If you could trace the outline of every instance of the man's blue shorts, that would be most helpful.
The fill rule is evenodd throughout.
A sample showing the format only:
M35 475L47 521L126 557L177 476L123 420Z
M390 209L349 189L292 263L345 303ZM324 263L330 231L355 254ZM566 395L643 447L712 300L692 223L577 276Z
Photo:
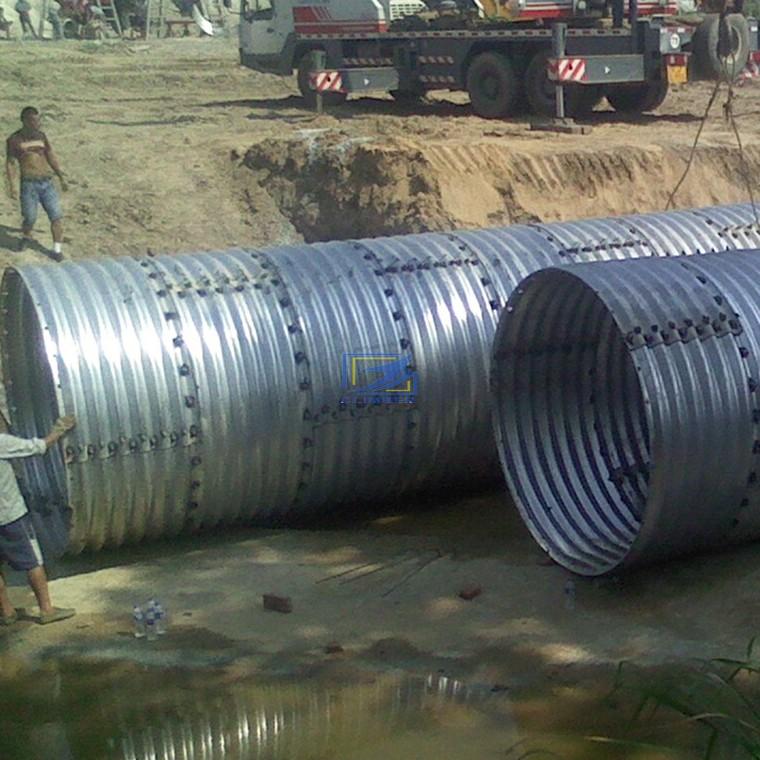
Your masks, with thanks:
M42 205L50 221L53 222L61 219L63 215L57 190L51 177L42 179L21 179L20 198L23 228L28 229L33 228L37 218L38 204Z
M36 534L28 512L24 516L8 524L0 526L0 562L7 562L15 571L28 571L43 564L43 560Z

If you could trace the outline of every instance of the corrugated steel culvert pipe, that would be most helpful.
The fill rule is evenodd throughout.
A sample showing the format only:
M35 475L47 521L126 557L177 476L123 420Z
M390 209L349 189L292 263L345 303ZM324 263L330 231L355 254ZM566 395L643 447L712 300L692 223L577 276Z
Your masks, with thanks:
M24 480L38 531L47 551L94 549L226 522L284 520L297 513L366 498L380 498L450 479L475 478L498 471L491 430L487 378L491 345L498 313L518 280L539 268L576 261L671 255L760 246L760 230L749 205L682 212L490 230L176 256L92 260L55 266L24 266L5 274L0 301L3 319L3 363L13 426L18 435L39 434L60 413L75 413L80 421L64 452L26 463ZM417 374L416 402L411 404L366 403L343 388L345 356L398 359L397 372Z
M503 467L516 503L533 536L554 559L579 574L595 575L704 548L760 537L760 252L730 252L718 255L589 264L539 271L519 284L502 317L495 340L493 373L494 421Z

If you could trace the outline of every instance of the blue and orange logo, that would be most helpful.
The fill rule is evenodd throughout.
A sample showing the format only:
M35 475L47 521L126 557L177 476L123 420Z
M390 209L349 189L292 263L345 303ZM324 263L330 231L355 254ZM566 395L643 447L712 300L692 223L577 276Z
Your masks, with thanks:
M416 403L418 378L409 355L381 353L345 353L343 357L342 378L343 402L358 406L365 406L387 404L412 404Z

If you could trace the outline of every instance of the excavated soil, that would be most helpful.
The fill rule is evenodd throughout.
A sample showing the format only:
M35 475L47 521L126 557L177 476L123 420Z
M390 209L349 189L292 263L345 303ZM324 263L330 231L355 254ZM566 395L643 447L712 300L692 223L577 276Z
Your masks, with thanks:
M472 226L480 227L664 209L684 167L684 150L678 146L632 146L626 149L585 147L553 153L534 146L511 147L498 140L432 142L425 145L402 139L359 141L340 129L317 134L257 143L247 151L243 164L252 169L281 212L307 241L407 233ZM678 206L696 206L743 200L749 195L743 173L745 167L754 178L760 165L760 150L753 146L741 153L736 147L705 147L700 150L678 198Z
M528 121L489 121L472 116L461 93L403 108L388 98L357 98L320 116L302 108L293 80L254 73L237 65L234 39L180 39L143 43L24 43L0 41L0 95L5 133L16 129L18 109L32 101L44 111L44 126L70 178L71 191L64 196L69 257L212 249L503 224L663 209L684 168L711 89L706 84L675 90L657 114L628 122L605 109L593 115L590 135L563 135L530 130ZM755 183L760 153L758 146L760 86L750 83L738 90L733 104L745 146L743 157L721 113L722 95L706 125L690 173L673 203L677 207L746 200L749 195L743 167ZM47 261L43 250L50 242L44 219L38 222L39 249L14 254L20 225L16 203L0 197L0 267L13 262Z

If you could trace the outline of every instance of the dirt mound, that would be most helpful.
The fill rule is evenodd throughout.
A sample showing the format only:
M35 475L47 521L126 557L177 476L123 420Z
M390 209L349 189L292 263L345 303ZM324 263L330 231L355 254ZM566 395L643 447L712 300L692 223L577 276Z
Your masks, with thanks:
M474 226L490 226L541 220L548 221L663 209L682 173L689 153L687 146L614 146L600 150L592 142L587 149L547 150L541 143L516 149L496 140L485 139L471 143L435 142L424 144L398 139L355 138L337 130L305 130L299 137L259 142L247 151L242 164L252 170L260 188L266 191L278 209L307 241L367 237ZM691 171L676 198L678 207L706 205L746 200L748 194L739 150L723 146L698 149ZM752 148L744 154L750 175L756 175L760 165L760 148Z
M387 145L334 133L315 133L306 129L301 139L263 142L252 147L245 156L244 164L258 173L260 186L266 189L280 210L307 241L338 239L418 232L452 226L457 221L443 208L442 191L434 169L422 150L407 146Z

